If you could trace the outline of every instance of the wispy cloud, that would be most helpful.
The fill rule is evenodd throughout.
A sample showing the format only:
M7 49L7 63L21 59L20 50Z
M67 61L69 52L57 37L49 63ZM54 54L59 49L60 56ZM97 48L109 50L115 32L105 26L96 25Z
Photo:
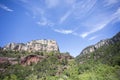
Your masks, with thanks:
M57 6L59 4L60 0L45 0L46 4L48 8L52 8Z
M85 15L89 13L90 10L91 12L91 10L94 6L96 4L96 0L91 0L81 1L77 3L74 2L77 0L70 0L70 3L68 0L66 1L68 4L72 4L70 6L70 10L67 11L60 19L59 23L63 23L66 19L67 21L67 17L68 19L70 15L71 15L77 18L81 18Z
M41 26L50 26L51 27L55 24L47 19L48 18L42 17L42 19L36 23Z
M74 7L74 13L73 11L74 16L78 19L80 19L84 17L89 14L92 10L93 8L94 10L95 5L97 1L98 0L87 0L85 1L81 1L75 4Z
M73 30L68 30L60 29L62 30L58 29L54 29L54 31L59 33L66 34L72 34L73 32Z
M35 16L36 21L38 25L43 26L52 26L52 30L59 33L66 34L70 34L75 36L79 36L80 37L85 38L89 35L96 32L101 30L107 26L110 22L114 22L112 21L120 16L120 9L119 9L115 12L112 14L111 12L110 14L106 16L109 12L102 10L102 8L98 9L99 7L99 3L98 0L85 0L87 1L81 0L80 1L74 0L44 0L41 4L39 0L39 6L36 1L35 3L34 1L34 5L32 1L26 0L20 0L24 2L24 7ZM109 5L117 3L118 0L105 0L106 1L106 5ZM81 30L80 27L76 27L76 26L80 26L85 29L83 30ZM87 29L87 27L84 23L86 23L89 27L89 29ZM67 28L65 26L69 26L71 27L69 28L67 27L68 30L64 30ZM69 22L69 24L64 23L65 21ZM60 11L60 13L56 13L59 9ZM61 29L57 28L60 26L61 26ZM64 7L61 6L64 4ZM58 25L58 27L54 26L57 25ZM91 41L93 39L92 37ZM104 0L103 2L104 5ZM67 11L66 13L64 12ZM77 30L74 29L76 28ZM97 3L98 5L96 5ZM110 15L111 14L113 15ZM98 15L100 16L97 16ZM53 16L55 17L52 17ZM83 21L83 24L82 23Z
M98 25L97 24L95 28L87 32L85 32L82 34L81 35L82 38L84 38L88 36L88 35L96 32L104 28L110 21L108 21L106 22Z
M5 11L12 12L13 10L6 6L2 4L0 4L0 8L4 9Z
M118 0L105 0L105 6L113 5L114 4L118 2Z
M49 8L53 8L60 5L61 6L63 4L70 5L70 6L74 4L76 1L77 0L45 0L46 6Z
M97 38L97 36L92 36L94 37L89 38L89 40L93 40Z
M35 23L39 25L40 26L50 26L50 27L54 25L54 23L49 19L48 19L46 15L48 13L45 13L45 9L43 8L39 5L37 4L41 2L40 1L36 2L34 1L24 0L20 0L21 3L20 3L24 8L28 10L26 15L28 15L32 17L35 21ZM52 2L52 0L46 0L44 1L47 5L48 6L52 6L51 7L56 4L54 3L56 2ZM49 2L50 2L50 3L49 4ZM46 6L45 6L45 7L46 7Z
M120 8L118 8L118 10L109 17L109 20L108 18L99 23L95 24L97 25L92 25L93 27L93 29L87 32L82 33L80 36L83 38L84 38L91 34L101 30L104 28L111 22L115 19L120 18Z
M71 10L66 13L60 18L60 22L58 23L63 23L70 15L72 12Z
M80 35L82 38L86 38L84 37L88 36L89 32L84 32L86 33L83 33Z
M36 23L41 26L42 24L42 26L46 26L47 24L47 22L45 21L40 21Z
M113 18L116 17L114 18L120 17L120 6L114 14L113 13Z

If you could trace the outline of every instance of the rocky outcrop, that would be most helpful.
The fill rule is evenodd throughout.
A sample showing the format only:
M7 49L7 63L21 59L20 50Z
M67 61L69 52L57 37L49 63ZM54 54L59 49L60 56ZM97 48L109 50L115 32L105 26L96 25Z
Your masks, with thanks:
M15 64L18 64L18 62L17 58L12 58L4 57L0 57L0 64L6 64L4 63L13 65Z
M58 52L59 50L59 48L56 41L52 40L35 40L31 41L25 44L23 43L10 43L6 45L3 49L3 50L7 50L18 51L23 51L34 52L39 51L52 52L50 51Z
M116 43L116 42L120 41L120 32L118 33L113 37L110 39L102 40L96 44L94 45L92 45L84 49L80 54L81 55L87 54L93 52L99 48L103 46L105 46Z
M34 55L29 55L25 57L20 58L22 59L14 58L4 57L0 57L0 65L3 64L7 64L14 65L19 63L20 64L24 66L29 65L31 65L33 63L37 64L38 62L43 60L45 57L44 56Z
M41 61L46 57L35 55L29 55L21 59L20 64L24 66L29 65L31 65L33 63L37 64L40 60Z

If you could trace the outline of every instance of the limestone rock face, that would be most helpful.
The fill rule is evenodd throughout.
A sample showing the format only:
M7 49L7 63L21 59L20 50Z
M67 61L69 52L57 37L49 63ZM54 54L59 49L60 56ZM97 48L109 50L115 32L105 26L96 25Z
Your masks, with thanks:
M102 40L94 45L92 45L84 49L80 54L80 55L85 54L87 54L93 52L99 48L103 46L105 46L116 43L116 42L120 41L120 32L118 33L113 37L110 39Z
M7 50L20 51L26 51L30 52L43 51L49 52L53 51L58 52L59 50L59 48L56 41L52 40L35 40L31 41L25 44L23 43L10 43L6 45L3 49L3 50Z

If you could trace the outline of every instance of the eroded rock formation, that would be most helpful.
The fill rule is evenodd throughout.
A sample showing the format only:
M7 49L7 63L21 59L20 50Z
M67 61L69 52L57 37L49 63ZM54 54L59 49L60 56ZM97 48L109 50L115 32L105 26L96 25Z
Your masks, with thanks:
M45 57L36 55L29 55L21 59L20 64L25 65L23 66L30 65L33 63L37 64L38 62L43 60Z
M3 49L3 50L7 50L18 51L23 51L34 52L39 51L52 52L50 51L58 52L59 50L59 48L56 41L54 40L35 40L31 41L25 44L23 43L10 43L6 45Z

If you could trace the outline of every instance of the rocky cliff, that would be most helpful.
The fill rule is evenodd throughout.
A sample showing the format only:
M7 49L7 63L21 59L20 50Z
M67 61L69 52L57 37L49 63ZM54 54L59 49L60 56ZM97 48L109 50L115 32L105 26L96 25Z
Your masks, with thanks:
M103 40L102 40L94 45L92 45L84 49L80 54L80 55L85 54L87 54L93 52L99 48L103 46L105 46L116 43L116 42L120 41L120 32L118 33L113 37L109 39Z
M47 40L43 39L45 40L35 40L28 42L24 44L25 43L10 43L6 45L3 49L3 50L7 50L18 51L26 51L31 52L42 51L49 52L53 51L58 52L59 50L59 48L56 41L54 40Z
M38 62L43 60L45 57L44 56L34 55L29 55L25 57L20 59L20 64L24 66L29 65L33 63L37 64Z

